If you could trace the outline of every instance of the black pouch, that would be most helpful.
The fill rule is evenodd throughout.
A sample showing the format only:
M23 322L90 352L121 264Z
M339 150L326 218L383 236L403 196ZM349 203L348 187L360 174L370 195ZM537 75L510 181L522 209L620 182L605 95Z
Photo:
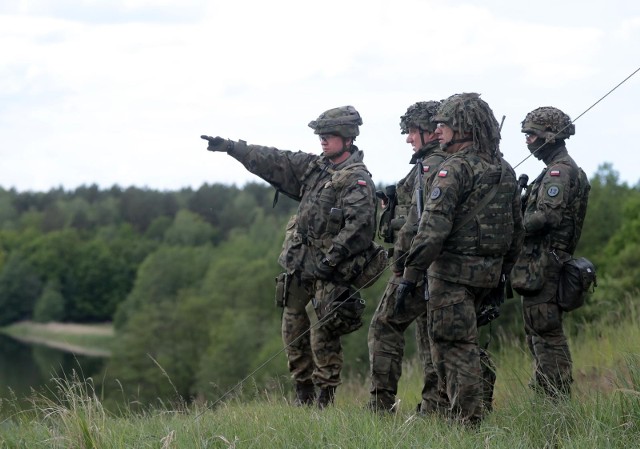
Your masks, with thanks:
M572 258L563 264L560 276L557 293L557 299L558 305L563 311L568 312L577 309L583 305L590 290L594 289L597 285L596 271L593 263L584 257Z

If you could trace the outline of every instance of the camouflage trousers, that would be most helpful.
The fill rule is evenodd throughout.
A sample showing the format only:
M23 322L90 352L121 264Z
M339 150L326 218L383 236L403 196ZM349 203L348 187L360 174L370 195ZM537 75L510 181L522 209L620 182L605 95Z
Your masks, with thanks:
M490 407L486 397L492 395L495 372L487 353L483 354L478 344L478 332L476 322L476 313L479 308L482 298L489 290L454 283L431 277L429 279L428 325L432 359L437 372L439 385L443 388L447 398L446 409L442 409L443 402L430 404L423 401L422 412L438 412L466 424L476 424L483 419L486 409Z
M295 276L290 285L287 299L283 310L281 331L290 373L294 381L300 383L312 383L322 388L340 385L340 376L343 364L343 355L340 335L333 332L326 326L316 324L323 318L327 305L349 288L320 280L301 280L299 276Z
M416 337L423 368L424 384L422 395L424 401L438 401L437 375L431 360L426 318L427 304L424 297L424 284L420 284L414 293L406 301L404 313L394 314L394 309L396 302L396 290L402 278L392 274L388 282L384 293L373 316L368 333L368 341L371 383L370 390L371 395L369 405L373 409L391 411L396 399L398 383L402 373L402 362L405 345L405 332L412 322L416 321Z
M536 296L522 296L522 305L527 345L534 359L533 368L533 374L530 385L534 390L539 391L553 397L566 396L570 395L572 380L572 361L567 339L564 333L562 323L562 311L557 304L557 291L562 263L551 256L545 268L545 282L541 291ZM559 256L563 260L568 253L564 253Z

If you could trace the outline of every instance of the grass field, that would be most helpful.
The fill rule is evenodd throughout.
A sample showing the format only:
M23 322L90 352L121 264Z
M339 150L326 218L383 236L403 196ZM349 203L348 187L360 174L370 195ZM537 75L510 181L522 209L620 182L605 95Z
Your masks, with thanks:
M399 394L401 401L398 413L392 416L376 416L363 408L367 398L367 382L351 380L341 386L335 407L321 411L314 408L299 408L291 406L285 379L281 379L279 388L262 391L249 382L242 386L243 394L218 403L187 405L169 402L140 413L136 404L125 405L116 413L108 412L92 388L91 382L80 379L58 379L57 399L53 400L34 395L32 410L17 411L0 423L0 448L351 448L640 448L640 327L635 320L608 329L591 328L570 341L574 357L576 383L572 400L556 404L534 394L527 386L531 361L519 341L501 345L502 349L494 354L498 372L495 409L478 429L465 429L440 418L419 416L413 413L420 394L420 369L415 359L406 364ZM8 402L0 404L5 417L13 405Z

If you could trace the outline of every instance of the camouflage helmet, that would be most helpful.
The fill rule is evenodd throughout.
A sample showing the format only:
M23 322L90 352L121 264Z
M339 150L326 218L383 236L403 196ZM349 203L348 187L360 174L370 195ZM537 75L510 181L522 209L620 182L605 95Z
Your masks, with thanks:
M476 93L463 93L453 95L442 102L436 114L432 120L436 123L443 123L445 124L461 135L470 134L475 145L481 151L487 151L492 154L498 150L500 138L500 132L499 125L492 110L486 102L480 98L480 94Z
M405 114L400 117L400 122L401 134L408 134L410 128L416 128L423 131L434 132L437 124L431 120L436 113L440 105L440 101L421 101L409 106Z
M346 138L350 137L354 138L359 135L359 127L363 122L357 110L352 106L342 106L325 111L315 120L312 121L307 125L313 129L315 134L336 134Z
M540 107L528 113L522 123L522 133L534 134L545 139L545 142L554 143L556 139L561 140L568 139L570 136L575 134L575 126L572 122L569 116L562 111L554 107Z

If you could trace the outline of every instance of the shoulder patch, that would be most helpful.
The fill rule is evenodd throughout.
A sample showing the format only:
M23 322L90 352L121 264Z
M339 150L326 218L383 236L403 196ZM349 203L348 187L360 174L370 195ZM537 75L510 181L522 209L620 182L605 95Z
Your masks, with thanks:
M357 180L357 184L361 186L366 186L367 184L368 183L364 180L362 179L358 179L360 180Z
M430 167L429 165L424 165L423 168L423 173L425 173L429 171Z
M438 174L438 177L446 177L448 175L448 171L446 170L440 170Z
M550 176L560 176L561 173L560 170L551 170L550 172Z
M430 198L432 200L438 199L441 194L441 190L439 187L436 187L431 191Z
M560 190L558 186L554 185L551 185L547 190L547 195L550 197L556 197L558 194Z

